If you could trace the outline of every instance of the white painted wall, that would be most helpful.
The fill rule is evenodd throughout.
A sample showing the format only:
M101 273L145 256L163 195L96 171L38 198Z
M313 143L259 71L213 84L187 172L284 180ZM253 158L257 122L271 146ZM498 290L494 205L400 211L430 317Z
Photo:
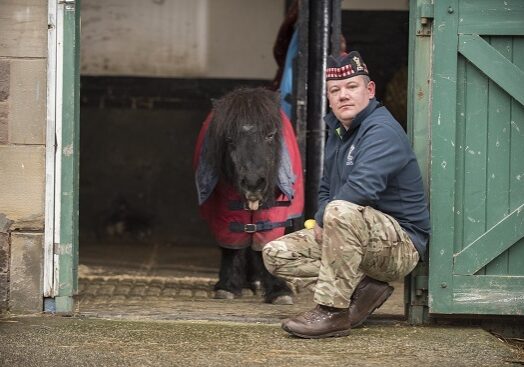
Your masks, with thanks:
M81 74L86 75L116 75L143 76L271 79L274 75L276 67L272 54L273 43L284 16L284 0L83 0L81 10L82 26L81 49Z
M208 76L219 76L230 77L241 76L270 79L274 76L277 66L273 56L273 47L278 30L285 16L285 7L284 0L209 0L209 33Z

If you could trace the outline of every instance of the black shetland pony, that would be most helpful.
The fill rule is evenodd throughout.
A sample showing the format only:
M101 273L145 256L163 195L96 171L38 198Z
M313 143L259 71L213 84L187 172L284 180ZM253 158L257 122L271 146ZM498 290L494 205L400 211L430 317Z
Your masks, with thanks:
M293 304L292 292L283 280L275 277L268 272L264 265L260 251L265 242L280 236L267 237L273 231L277 230L283 232L284 227L293 225L289 219L282 221L272 221L270 212L275 206L279 210L284 196L279 188L282 177L283 125L277 96L274 92L261 88L242 88L234 90L215 102L213 111L204 124L195 153L196 182L201 211L218 241L222 252L219 279L215 286L215 298L230 299L241 296L243 288L251 288L255 293L260 285L263 290L265 302L276 304ZM262 215L262 221L258 215Z

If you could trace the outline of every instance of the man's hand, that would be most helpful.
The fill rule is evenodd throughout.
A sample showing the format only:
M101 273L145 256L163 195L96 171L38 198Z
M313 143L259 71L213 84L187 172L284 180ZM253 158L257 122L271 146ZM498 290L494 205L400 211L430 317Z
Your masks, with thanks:
M315 223L314 229L314 233L315 239L318 244L322 244L323 228L319 226L319 225Z

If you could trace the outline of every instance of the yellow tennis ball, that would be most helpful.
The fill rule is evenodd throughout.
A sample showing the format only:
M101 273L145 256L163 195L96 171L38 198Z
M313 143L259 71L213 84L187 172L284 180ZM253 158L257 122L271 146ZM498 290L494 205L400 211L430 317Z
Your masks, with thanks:
M313 219L309 219L304 222L304 227L307 229L313 229L315 227L316 221Z

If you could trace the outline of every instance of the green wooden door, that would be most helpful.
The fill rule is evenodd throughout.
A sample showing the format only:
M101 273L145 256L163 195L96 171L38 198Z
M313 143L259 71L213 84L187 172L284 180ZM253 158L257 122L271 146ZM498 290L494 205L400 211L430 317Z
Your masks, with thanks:
M432 226L429 269L429 313L461 314L524 315L524 55L524 0L438 0L434 6L432 73L431 152L431 178L430 195Z

